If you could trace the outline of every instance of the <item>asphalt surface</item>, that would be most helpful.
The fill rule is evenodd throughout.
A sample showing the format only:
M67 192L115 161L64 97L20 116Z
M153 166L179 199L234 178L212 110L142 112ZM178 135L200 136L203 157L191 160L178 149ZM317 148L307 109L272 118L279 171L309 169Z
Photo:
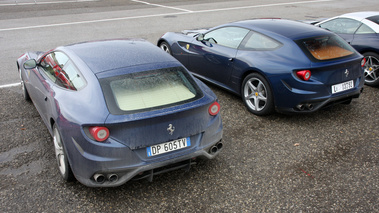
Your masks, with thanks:
M193 11L185 14L172 13L172 9L126 1L106 1L36 5L0 6L0 46L2 50L0 74L0 212L379 212L379 133L378 102L379 88L365 86L360 99L354 99L350 105L340 105L311 114L303 115L291 115L275 114L263 117L255 116L246 110L240 98L209 84L220 100L224 127L224 149L216 159L195 165L189 172L176 171L156 176L152 183L145 180L133 181L116 188L88 188L77 182L67 183L60 177L54 156L52 139L32 103L24 101L19 86L8 86L18 82L15 60L26 50L47 50L59 45L95 39L124 37L142 37L154 43L166 31L175 31L212 26L221 23L255 17L266 17L271 14L285 18L299 19L324 18L347 12L368 10L379 7L377 0L355 1L346 0L245 8L251 1L184 1L153 0L149 2ZM65 25L71 16L73 21L95 20L134 16L138 18ZM239 6L246 9L222 10L207 12L192 12L202 9L229 8ZM256 1L253 5L279 4L287 1ZM154 17L141 17L153 14L167 14ZM0 5L14 2L4 0ZM61 24L54 26L44 26L52 23ZM27 17L36 14L33 20ZM35 26L27 29L21 27Z

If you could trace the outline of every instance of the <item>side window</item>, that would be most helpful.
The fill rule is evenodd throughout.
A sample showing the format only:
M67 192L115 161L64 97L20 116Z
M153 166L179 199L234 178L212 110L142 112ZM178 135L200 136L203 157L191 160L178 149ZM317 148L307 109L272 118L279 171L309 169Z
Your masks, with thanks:
M356 32L356 34L372 34L374 33L375 35L375 30L374 32L371 28L364 24L362 24L358 29Z
M321 27L336 33L347 34L354 34L355 32L361 24L361 22L352 19L346 18L338 18L324 23L319 26Z
M272 50L278 48L282 45L281 43L271 38L259 33L251 31L249 34L242 43L240 49L251 50Z
M50 53L43 58L40 63L41 67L43 68L46 75L54 82L59 86L65 88L72 90L77 90L81 88L85 85L85 81L81 74L68 57L63 53L59 51Z
M238 27L225 27L223 28L217 29L212 31L208 33L204 36L204 39L207 40L212 43L212 42L224 46L237 49L241 42L250 30Z

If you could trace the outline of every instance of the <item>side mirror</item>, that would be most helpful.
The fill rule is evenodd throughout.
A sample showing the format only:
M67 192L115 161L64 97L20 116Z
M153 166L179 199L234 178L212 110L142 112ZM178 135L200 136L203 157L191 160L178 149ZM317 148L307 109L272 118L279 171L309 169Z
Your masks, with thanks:
M201 33L197 36L196 40L199 41L203 41L204 39L204 34Z
M24 68L27 69L33 69L37 67L37 63L35 59L30 59L32 60L25 61L23 65Z

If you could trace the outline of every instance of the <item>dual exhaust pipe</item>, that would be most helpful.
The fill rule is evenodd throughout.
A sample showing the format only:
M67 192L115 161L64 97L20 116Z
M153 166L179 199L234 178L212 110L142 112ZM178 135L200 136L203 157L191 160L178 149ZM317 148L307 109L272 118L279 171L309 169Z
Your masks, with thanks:
M313 104L309 103L305 103L307 104L299 104L295 107L299 110L302 111L306 110L310 110L310 111L314 109L314 108Z
M118 179L118 175L116 174L107 174L109 175L99 174L98 173L94 175L93 178L95 181L96 182L101 184L105 182L107 179L110 182L116 182Z
M215 154L222 149L223 145L224 144L220 141L221 142L218 142L209 149L209 153L211 154Z

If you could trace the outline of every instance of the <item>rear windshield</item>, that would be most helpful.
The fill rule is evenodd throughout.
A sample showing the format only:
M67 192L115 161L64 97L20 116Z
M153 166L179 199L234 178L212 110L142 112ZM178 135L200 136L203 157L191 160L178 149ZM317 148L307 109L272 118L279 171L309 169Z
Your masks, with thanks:
M174 68L170 68L155 70L133 73L99 80L102 87L109 111L113 114L125 114L163 108L170 106L186 103L196 99L202 96L201 90L199 88L187 71L182 67L176 67Z
M379 15L377 16L373 16L366 18L369 20L379 25Z
M329 60L340 58L348 56L355 54L355 50L345 41L340 37L336 35L326 35L323 36L308 38L297 41L297 43L309 57L312 60L320 61Z

